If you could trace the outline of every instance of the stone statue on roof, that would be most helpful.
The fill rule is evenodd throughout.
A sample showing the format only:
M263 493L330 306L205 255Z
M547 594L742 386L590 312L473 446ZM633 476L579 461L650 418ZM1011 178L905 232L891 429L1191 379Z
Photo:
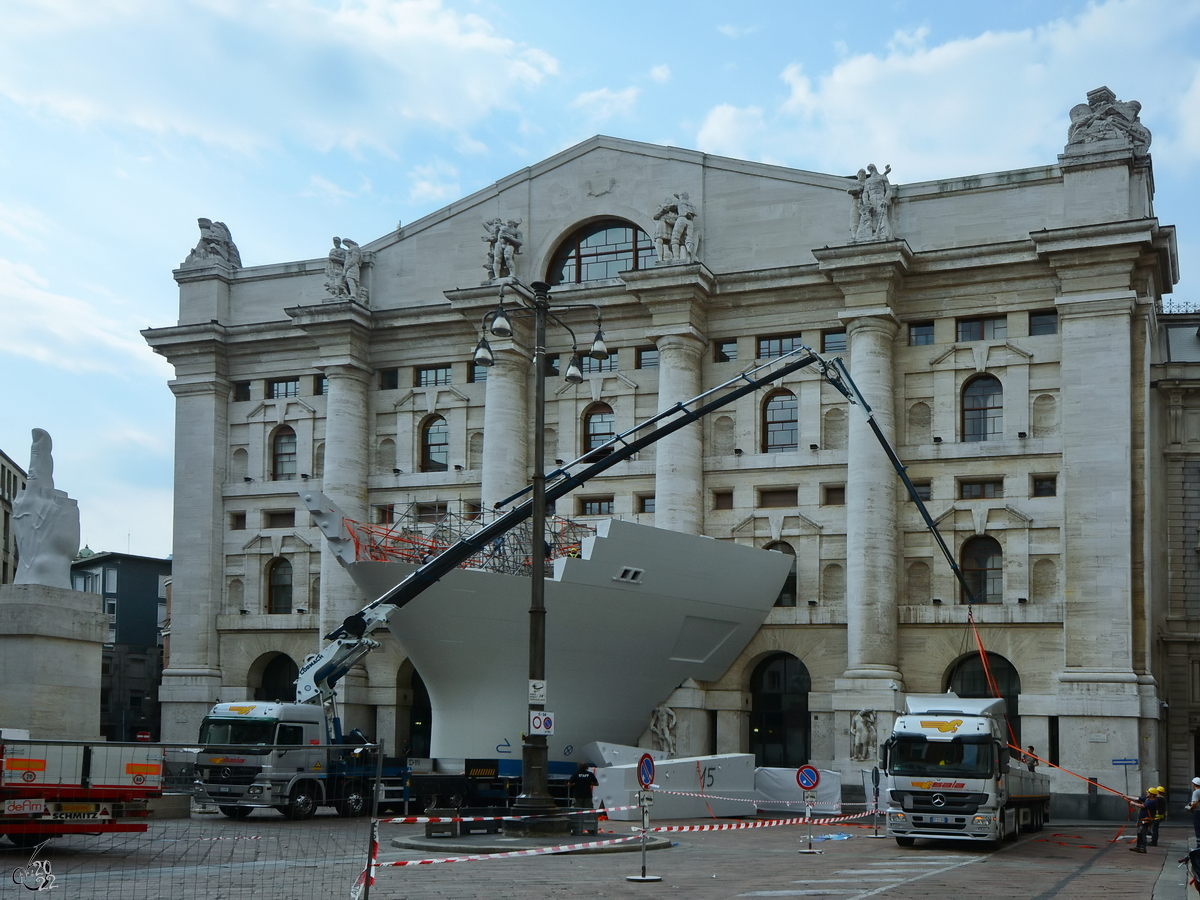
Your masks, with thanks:
M349 299L365 305L367 301L367 288L362 282L361 271L364 261L364 254L359 244L350 239L335 236L331 239L333 245L328 254L325 270L326 280L323 286L333 301Z
M847 190L853 199L852 243L892 240L890 220L890 207L894 193L887 176L892 169L889 164L881 174L873 163L857 173L855 185Z
M55 489L53 479L52 440L45 430L35 428L32 432L31 456L26 485L13 501L13 524L19 555L14 584L34 584L71 590L70 566L79 548L80 524L78 504L63 491Z
M515 267L514 256L520 253L522 242L522 233L518 230L523 221L519 219L506 220L498 217L483 223L487 234L480 239L489 244L489 250L484 268L489 274L489 282L504 277L515 277Z
M1120 141L1132 147L1137 156L1147 155L1151 141L1151 133L1140 121L1141 104L1137 101L1122 102L1117 100L1115 95L1108 87L1101 87L1087 93L1087 104L1079 104L1071 109L1067 146L1109 141Z
M232 240L231 234L226 224L201 217L197 220L201 234L199 241L180 267L194 267L216 263L221 263L234 267L241 267L240 255L237 247Z

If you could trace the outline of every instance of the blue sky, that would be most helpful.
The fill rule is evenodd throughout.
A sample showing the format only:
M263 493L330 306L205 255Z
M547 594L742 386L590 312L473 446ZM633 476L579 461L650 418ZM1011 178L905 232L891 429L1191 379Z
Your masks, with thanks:
M169 366L145 347L139 329L174 324L178 299L171 273L196 242L199 215L228 223L246 265L321 257L334 233L366 242L598 132L841 175L868 163L891 164L894 184L1054 163L1065 141L1069 109L1102 83L1143 106L1142 120L1153 133L1157 217L1178 227L1182 277L1173 299L1190 302L1200 257L1196 170L1200 159L1200 0L917 2L590 4L453 0L6 0L0 48L0 371L5 386L0 448L24 466L32 427L46 428L55 439L56 484L80 501L84 540L93 548L165 556L171 549L173 406Z

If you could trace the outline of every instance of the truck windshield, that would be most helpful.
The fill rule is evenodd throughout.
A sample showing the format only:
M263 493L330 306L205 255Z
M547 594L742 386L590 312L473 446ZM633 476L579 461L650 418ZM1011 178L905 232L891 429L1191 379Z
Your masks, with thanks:
M994 771L992 743L965 743L961 741L929 741L922 737L912 739L897 735L889 752L889 769L891 775L948 777L990 778Z
M273 743L275 731L275 720L258 721L207 719L202 722L200 733L200 742L205 745L268 745Z

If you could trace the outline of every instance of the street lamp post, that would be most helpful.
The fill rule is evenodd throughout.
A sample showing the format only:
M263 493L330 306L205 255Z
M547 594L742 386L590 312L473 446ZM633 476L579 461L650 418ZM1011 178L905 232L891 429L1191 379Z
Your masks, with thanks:
M499 307L484 317L485 329L491 319L491 333L506 338L513 333L503 302L505 286L510 284L527 302L534 321L534 454L532 480L531 599L529 626L528 679L545 685L545 660L546 650L545 611L546 513L544 458L545 454L545 386L544 369L547 320L552 319L572 335L572 355L564 376L568 382L578 384L583 380L575 333L551 311L548 283L535 282L530 285L531 295L527 295L516 279L504 279L501 284L501 298ZM547 736L543 734L530 734L533 713L544 711L544 703L534 701L531 689L522 747L522 791L514 804L515 814L530 817L504 824L505 833L512 836L566 834L570 827L566 818L555 814L557 807L549 792ZM598 311L597 333L589 353L593 358L607 358ZM485 336L476 347L474 361L481 365L491 365L493 358Z

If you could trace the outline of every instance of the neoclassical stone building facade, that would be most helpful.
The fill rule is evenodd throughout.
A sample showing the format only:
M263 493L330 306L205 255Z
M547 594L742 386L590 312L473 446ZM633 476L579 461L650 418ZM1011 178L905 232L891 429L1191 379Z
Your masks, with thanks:
M1200 686L1200 636L1167 638L1194 599L1195 553L1167 571L1164 533L1195 543L1188 457L1192 395L1184 365L1165 388L1161 299L1178 279L1174 230L1154 218L1149 138L1133 107L1097 90L1075 111L1063 155L1042 167L895 185L874 165L843 178L598 136L362 246L336 238L328 257L243 268L226 226L201 219L202 241L178 270L180 321L143 334L176 368L176 473L172 651L162 690L164 740L191 740L208 703L276 692L324 634L367 601L329 555L296 494L311 479L355 519L380 522L490 507L528 483L532 450L532 338L518 319L512 339L490 339L496 365L482 371L470 356L504 277L550 282L556 309L587 345L600 307L610 359L586 361L583 384L564 383L571 337L557 329L548 338L547 464L577 458L602 438L801 343L845 359L980 598L973 615L1026 744L1084 774L1123 788L1125 772L1111 761L1138 758L1130 778L1182 785L1193 771L1192 726L1172 719L1171 747L1161 744L1166 675ZM871 760L850 758L870 727L883 739L907 693L982 690L978 652L958 585L861 415L811 369L691 426L578 490L557 512L584 520L611 515L795 554L795 572L760 632L719 682L685 684L670 697L681 753L753 751L768 765L811 760L855 778ZM351 721L395 747L419 747L420 677L387 641L343 687ZM1063 775L1055 789L1080 794L1085 786Z

